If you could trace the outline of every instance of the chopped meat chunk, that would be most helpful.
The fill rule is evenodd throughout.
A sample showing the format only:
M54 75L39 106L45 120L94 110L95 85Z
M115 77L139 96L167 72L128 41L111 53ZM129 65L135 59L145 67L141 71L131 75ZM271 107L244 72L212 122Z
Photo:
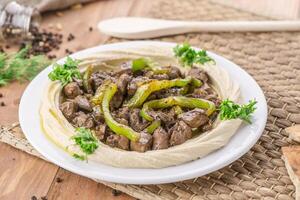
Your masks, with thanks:
M80 111L81 112L77 112L76 115L72 121L75 126L78 127L92 128L94 127L94 123L93 119L90 115L86 114L85 113Z
M119 108L116 112L115 110L114 115L116 118L121 118L126 120L129 121L129 112L130 112L128 107L123 107Z
M111 135L107 137L106 143L110 146L112 147L116 147L124 150L129 150L129 143L130 143L129 139L123 136L114 134L111 134Z
M141 135L139 141L135 142L132 142L131 140L130 146L131 150L140 152L144 152L150 150L151 150L153 139L152 140L152 135L149 134L144 132L141 132Z
M100 124L102 125L99 125L95 127L95 134L98 139L103 142L104 141L105 141L107 135L106 132L107 126L104 124Z
M181 119L188 125L192 128L197 128L207 123L209 120L208 116L205 113L202 109L196 109L189 111L181 114L181 115L178 116L179 119Z
M163 122L164 125L168 128L176 123L176 114L174 110L172 109L168 111L150 111L149 113L153 118L158 119Z
M124 97L127 93L127 86L131 79L131 76L127 75L129 74L123 73L116 81L116 82L118 89L117 93L114 96L111 102L111 106L114 108L118 108L122 105L124 98Z
M208 80L208 75L201 69L197 67L192 67L190 71L188 72L188 76L189 75L194 78L198 79L204 82L207 82Z
M184 142L192 137L192 130L185 122L181 121L179 121L169 130L171 135L170 141L170 145L172 146L177 145L184 143Z
M95 92L97 88L102 84L105 79L110 79L111 77L109 73L105 72L96 72L92 74L90 78L91 84L93 88L93 89Z
M64 116L69 120L73 119L75 116L76 111L77 113L78 108L77 104L73 101L65 101L64 103L60 104L60 106L59 107Z
M77 103L80 110L91 112L93 111L92 107L88 99L87 98L87 97L80 95L75 98L75 102Z
M153 143L152 148L153 150L166 149L169 147L169 142L170 134L165 131L162 127L160 127L156 129L153 134Z
M71 82L64 86L63 91L66 97L72 99L73 99L79 95L83 93L80 88L78 84L75 82Z
M169 72L168 73L169 79L172 79L181 78L181 73L179 69L179 68L171 66L169 67L167 68L169 68Z
M96 124L100 124L104 123L104 116L101 110L100 106L97 106L93 107L93 112L91 114L92 117L96 123Z
M132 94L133 96L139 86L140 85L144 84L142 83L147 83L150 79L146 77L140 76L137 77L132 79L130 83L129 83L127 87L127 91L128 95L132 96Z
M139 132L145 129L149 124L150 123L141 118L139 112L140 114L140 109L135 108L137 109L132 109L130 113L129 119L129 123L130 125L134 130Z

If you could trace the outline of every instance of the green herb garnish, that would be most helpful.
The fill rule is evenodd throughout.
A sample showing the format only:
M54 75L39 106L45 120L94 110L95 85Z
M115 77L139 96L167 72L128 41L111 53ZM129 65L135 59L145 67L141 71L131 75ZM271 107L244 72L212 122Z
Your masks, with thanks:
M87 154L92 154L98 147L98 141L93 134L91 130L83 127L79 127L81 128L76 128L76 132L78 133L70 138L75 141L75 144L79 146L82 151Z
M9 55L5 53L0 53L0 86L2 86L6 85L10 82L16 80L20 81L31 80L43 69L51 63L51 62L46 56L40 55L34 56L30 56L28 53L30 49L29 45L18 52L14 54Z
M81 155L74 153L72 156L76 159L81 160L82 161L87 159L85 155Z
M197 51L192 48L188 43L183 43L182 45L178 45L175 47L173 49L175 55L179 60L181 62L186 66L192 66L193 63L203 64L210 61L215 62L212 58L208 56L206 51L205 50L201 50Z
M62 83L63 86L70 82L72 82L73 78L81 79L81 75L79 70L78 67L79 61L77 60L73 60L72 58L68 57L67 58L64 64L54 64L53 69L53 71L48 74L49 79L53 81L58 80Z
M249 103L247 104L241 105L237 104L232 101L227 99L222 102L220 106L220 116L221 120L227 120L234 119L238 118L243 120L248 123L251 123L251 115L256 109L255 104L258 102L254 100L249 101Z

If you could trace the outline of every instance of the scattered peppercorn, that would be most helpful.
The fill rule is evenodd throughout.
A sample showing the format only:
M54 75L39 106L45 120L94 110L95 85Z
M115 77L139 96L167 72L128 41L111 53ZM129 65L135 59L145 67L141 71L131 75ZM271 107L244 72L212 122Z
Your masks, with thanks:
M11 47L8 45L6 45L5 48L8 49Z
M63 181L64 180L59 177L57 177L56 180L57 183L59 183Z
M68 54L72 54L74 52L68 49L65 49L65 53Z
M89 27L89 31L92 32L93 31L93 27Z
M112 191L113 196L118 196L122 194L122 192L118 190L114 189Z
M55 59L56 57L56 55L48 55L48 58L51 59Z
M42 200L47 200L47 197L46 196L42 196L41 199Z
M1 102L1 106L4 107L6 104L3 102Z
M32 196L31 199L32 200L38 200L36 196Z
M0 98L4 97L3 96L2 92L1 94L0 92Z
M71 41L75 39L75 36L71 33L69 33L67 40L67 41Z
M39 30L36 26L35 28L34 26L30 28L30 31L27 39L22 42L21 45L20 49L25 47L28 43L29 44L31 45L30 54L35 55L42 54L46 54L50 52L54 49L59 49L59 47L62 42L62 34L54 33L44 30Z

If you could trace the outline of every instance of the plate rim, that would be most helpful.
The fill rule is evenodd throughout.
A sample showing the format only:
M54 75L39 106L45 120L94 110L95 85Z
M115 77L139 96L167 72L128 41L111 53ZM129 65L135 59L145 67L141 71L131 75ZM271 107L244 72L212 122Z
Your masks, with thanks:
M132 184L146 184L167 183L185 180L188 179L208 174L219 169L228 165L236 160L242 156L249 151L251 147L255 144L262 134L267 120L267 105L265 97L263 91L257 83L252 76L251 76L244 70L236 64L225 58L224 57L210 51L207 51L209 55L224 60L248 77L247 78L251 79L254 85L260 94L261 102L259 103L263 105L262 110L264 116L261 116L261 121L259 129L257 130L258 134L256 134L252 141L248 143L248 146L243 148L242 150L236 151L236 154L231 156L230 159L225 160L222 164L216 165L208 169L204 170L200 174L198 170L187 173L181 173L180 176L169 176L159 175L159 177L142 178L136 177L125 177L127 176L119 177L113 176L102 173L100 177L99 174L82 172L75 167L71 168L69 164L58 163L58 161L53 158L49 158L49 154L43 150L44 149L34 142L30 134L28 128L25 124L26 120L25 114L23 110L26 98L28 96L29 88L34 87L35 80L50 69L52 65L48 66L33 79L26 88L21 98L19 110L19 117L20 125L23 131L25 136L33 147L46 158L57 165L65 169L78 174L94 179L108 181L117 183ZM79 57L83 54L91 54L98 51L106 51L108 47L115 48L119 46L142 45L148 45L150 44L166 46L175 46L177 43L167 42L153 41L135 41L123 42L108 44L100 45L79 51L69 56L72 57ZM63 57L56 62L63 62L67 57ZM197 162L197 161L210 156L210 154L202 158L190 162ZM150 170L159 171L166 168L160 169L142 169L145 170ZM129 169L125 168L121 168L119 169L136 170L140 170L133 168ZM220 148L214 152L220 151L224 148ZM175 167L179 167L182 165L186 165L184 164L178 165ZM231 142L231 138L230 141L225 145L227 145ZM46 136L42 133L43 137ZM200 48L192 47L198 49Z

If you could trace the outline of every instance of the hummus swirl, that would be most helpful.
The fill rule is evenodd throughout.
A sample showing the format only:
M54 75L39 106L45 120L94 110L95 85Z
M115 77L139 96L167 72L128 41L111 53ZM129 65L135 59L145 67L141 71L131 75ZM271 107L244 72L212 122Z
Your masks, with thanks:
M214 124L214 128L211 130L196 136L182 144L168 148L168 149L148 151L143 153L132 151L127 151L111 147L99 141L99 148L93 154L89 155L88 160L116 167L125 168L162 168L181 164L201 158L227 144L230 139L238 129L242 121L238 119L223 121L217 119ZM49 79L41 104L40 109L41 127L48 139L61 148L71 154L77 153L81 154L80 149L69 139L75 134L75 129L62 114L59 108L59 104L62 88L60 82L51 82ZM101 70L112 70L116 63L141 57L147 57L162 65L168 65L181 66L174 57L171 48L159 48L156 46L148 46L141 48L133 48L124 50L100 52L87 57L81 57L80 69L84 70L87 65L92 64L99 64ZM207 72L214 88L218 93L221 99L230 99L236 102L240 101L240 94L239 85L230 78L227 72L217 65L211 64L207 64L198 66ZM188 68L180 67L181 72L189 69Z

